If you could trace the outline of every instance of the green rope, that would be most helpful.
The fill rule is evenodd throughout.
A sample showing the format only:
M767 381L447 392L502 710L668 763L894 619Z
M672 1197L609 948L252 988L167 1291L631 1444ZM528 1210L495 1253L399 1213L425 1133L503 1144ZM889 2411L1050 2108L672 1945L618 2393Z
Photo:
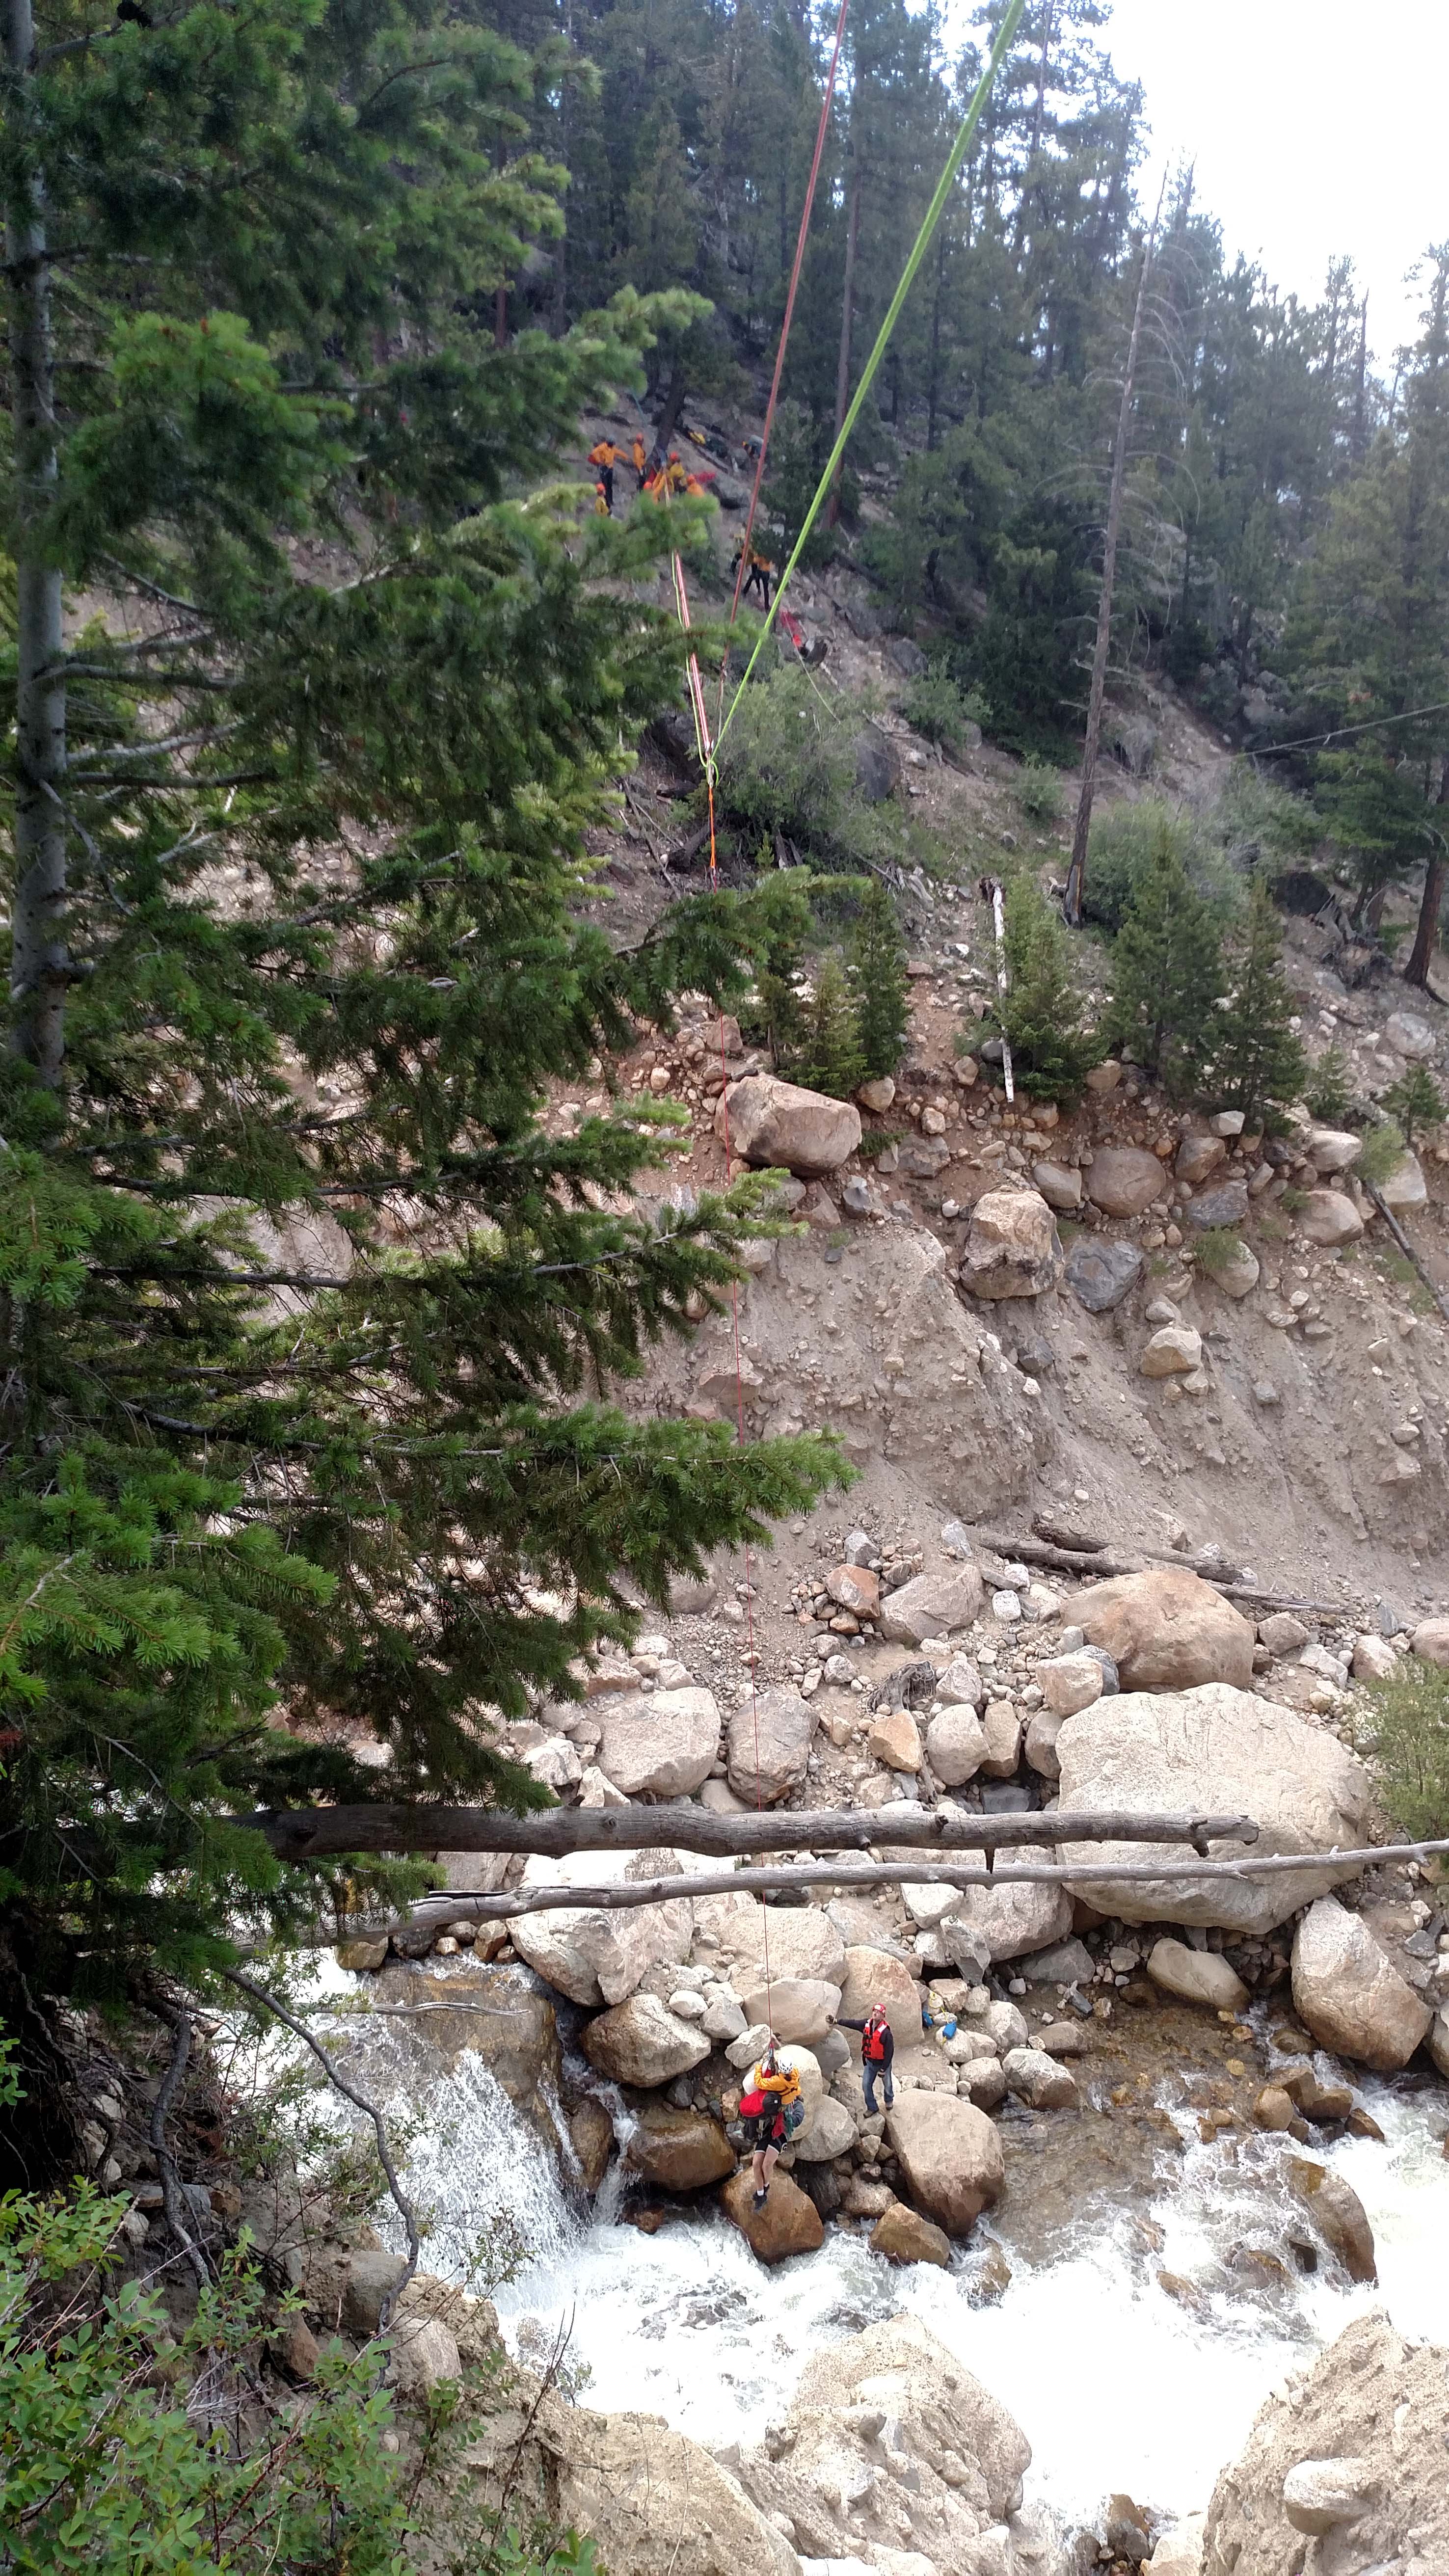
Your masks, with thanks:
M714 748L716 755L770 632L791 579L849 441L904 304L936 228L1000 66L1022 16L1026 0L1011 0L983 74L967 109L862 376L816 490L745 671L718 732Z

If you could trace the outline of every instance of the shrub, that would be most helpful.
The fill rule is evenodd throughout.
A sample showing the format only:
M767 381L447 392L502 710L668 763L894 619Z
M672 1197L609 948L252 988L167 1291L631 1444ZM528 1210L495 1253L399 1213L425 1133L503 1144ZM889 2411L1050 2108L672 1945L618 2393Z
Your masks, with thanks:
M1111 805L1094 817L1090 834L1083 917L1114 935L1121 928L1134 889L1156 853L1166 845L1176 855L1190 884L1206 899L1226 912L1232 900L1230 874L1197 818L1160 798Z
M1242 1110L1249 1125L1256 1127L1274 1107L1282 1108L1299 1098L1307 1070L1307 1058L1291 1025L1295 1002L1284 979L1281 962L1281 927L1267 884L1260 878L1253 881L1244 923L1229 952L1230 984L1225 1007L1218 1020L1212 1075L1214 1097L1224 1106Z
M906 945L889 890L877 877L872 879L864 896L849 948L848 981L853 1003L859 1054L864 1078L875 1079L893 1074L905 1051L910 1022Z
M1065 808L1065 791L1059 774L1050 764L1037 758L1027 758L1017 778L1014 790L1017 802L1024 814L1033 821L1053 825L1061 821Z
M1410 1067L1382 1096L1382 1103L1401 1131L1406 1144L1412 1147L1418 1134L1444 1121L1447 1103L1427 1068L1421 1064Z
M1390 1679L1375 1687L1354 1715L1356 1747L1371 1757L1378 1772L1383 1805L1394 1824L1407 1839L1443 1839L1449 1832L1449 1672L1408 1657Z
M1353 1168L1355 1176L1367 1187L1381 1187L1403 1159L1405 1148L1402 1132L1394 1123L1386 1121L1371 1129L1364 1138L1359 1155Z
M719 799L728 817L753 833L784 834L815 858L835 866L877 865L910 856L903 817L891 803L867 806L857 789L855 744L862 716L858 702L847 715L837 715L799 665L778 671L742 693L719 749Z
M806 1011L798 1052L784 1067L790 1078L809 1088L842 1099L850 1099L864 1076L856 1010L839 959L831 954L823 959L816 974L814 994Z
M1195 1241L1194 1250L1196 1267L1212 1278L1220 1276L1231 1267L1242 1248L1240 1236L1231 1226L1204 1229Z
M946 669L937 662L910 684L901 704L908 723L926 739L939 743L948 751L958 752L968 747L970 726L983 727L990 712L983 697L974 689L964 692Z
M1112 949L1112 997L1107 1024L1109 1041L1125 1048L1175 1097L1183 1097L1198 1085L1217 1047L1217 1007L1225 982L1218 924L1208 903L1193 889L1166 819L1160 819L1147 857L1132 883L1123 924Z
M1081 1000L1072 981L1070 943L1061 922L1029 880L1020 877L1010 885L1005 898L1006 994L993 1005L993 1022L1011 1047L1015 1083L1028 1098L1072 1100L1080 1093L1087 1073L1104 1052L1099 1039L1083 1026Z
M1350 1086L1348 1061L1341 1047L1335 1041L1312 1067L1304 1093L1305 1104L1313 1117L1322 1123L1342 1129L1352 1116L1354 1104Z

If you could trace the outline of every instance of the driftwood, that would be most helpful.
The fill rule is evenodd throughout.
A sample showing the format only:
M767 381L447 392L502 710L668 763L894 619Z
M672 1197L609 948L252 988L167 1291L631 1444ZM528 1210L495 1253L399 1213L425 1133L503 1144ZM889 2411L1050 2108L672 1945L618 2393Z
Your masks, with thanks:
M1432 1298L1439 1313L1444 1320L1449 1321L1449 1299L1433 1280L1420 1256L1375 1184L1365 1181L1364 1187L1384 1221L1403 1256L1409 1260L1424 1287Z
M1109 1885L1218 1881L1233 1882L1320 1869L1338 1878L1348 1870L1397 1858L1423 1858L1449 1851L1449 1841L1431 1841L1411 1845L1159 1864L1078 1861L1004 1868L905 1861L866 1864L818 1862L786 1869L741 1869L584 1886L534 1887L499 1893L448 1891L388 1925L359 1923L337 1937L366 1937L449 1921L491 1923L558 1910L624 1911L678 1899L827 1888L849 1892L906 1884L957 1889L1078 1883L1086 1879Z
M1343 1617L1352 1615L1352 1605L1279 1594L1256 1586L1246 1585L1204 1570L1204 1559L1142 1548L1130 1556L1114 1556L1103 1550L1089 1552L1068 1549L1035 1537L1021 1538L1003 1532L973 1528L969 1537L990 1552L1032 1566L1100 1580L1141 1573L1158 1564L1194 1572L1227 1599L1251 1601L1275 1609Z
M1201 1850L1211 1841L1254 1842L1260 1829L1250 1817L1105 1812L978 1815L959 1809L899 1812L899 1807L722 1815L688 1803L610 1808L555 1807L525 1817L495 1809L417 1804L370 1804L253 1814L230 1822L257 1829L281 1858L297 1860L366 1852L502 1852L563 1857L579 1851L681 1848L720 1858L759 1852L871 1849L881 1845L986 1850L1021 1845L1100 1841L1191 1842Z

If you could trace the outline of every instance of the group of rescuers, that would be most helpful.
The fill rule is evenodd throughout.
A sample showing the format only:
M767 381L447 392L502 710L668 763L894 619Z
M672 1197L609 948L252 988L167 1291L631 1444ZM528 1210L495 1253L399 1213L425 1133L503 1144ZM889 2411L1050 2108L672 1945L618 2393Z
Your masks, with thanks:
M615 468L627 462L632 464L639 492L658 502L677 494L705 492L713 475L700 475L687 468L674 447L665 456L658 447L647 455L644 438L636 432L630 450L607 438L601 438L588 453L588 463L595 471L595 515L613 516ZM770 586L776 565L750 545L742 595L756 591L766 612L769 608ZM730 569L738 571L744 540L740 540Z
M757 2212L766 2205L771 2175L781 2150L802 2127L805 2113L798 2070L779 2054L773 2035L752 2068L738 2107L750 2137L753 2204ZM861 2069L867 2114L874 2117L878 2110L876 2087L881 2084L887 2109L894 2101L893 2065L894 2037L884 2006L877 2005L862 2019L830 2016L831 2026L855 2031L861 2034Z

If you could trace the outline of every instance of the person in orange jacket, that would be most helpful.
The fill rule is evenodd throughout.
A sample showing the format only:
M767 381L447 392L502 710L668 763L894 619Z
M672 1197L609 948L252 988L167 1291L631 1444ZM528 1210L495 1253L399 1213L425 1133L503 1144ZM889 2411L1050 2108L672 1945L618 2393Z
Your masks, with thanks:
M632 462L636 475L638 488L643 490L646 480L647 464L645 443L641 434L636 433L632 442Z
M602 479L595 484L595 515L612 515L609 493Z
M614 494L613 489L614 468L619 461L621 452L613 442L606 438L600 440L589 452L587 461L595 470L603 486L608 514L612 514Z

